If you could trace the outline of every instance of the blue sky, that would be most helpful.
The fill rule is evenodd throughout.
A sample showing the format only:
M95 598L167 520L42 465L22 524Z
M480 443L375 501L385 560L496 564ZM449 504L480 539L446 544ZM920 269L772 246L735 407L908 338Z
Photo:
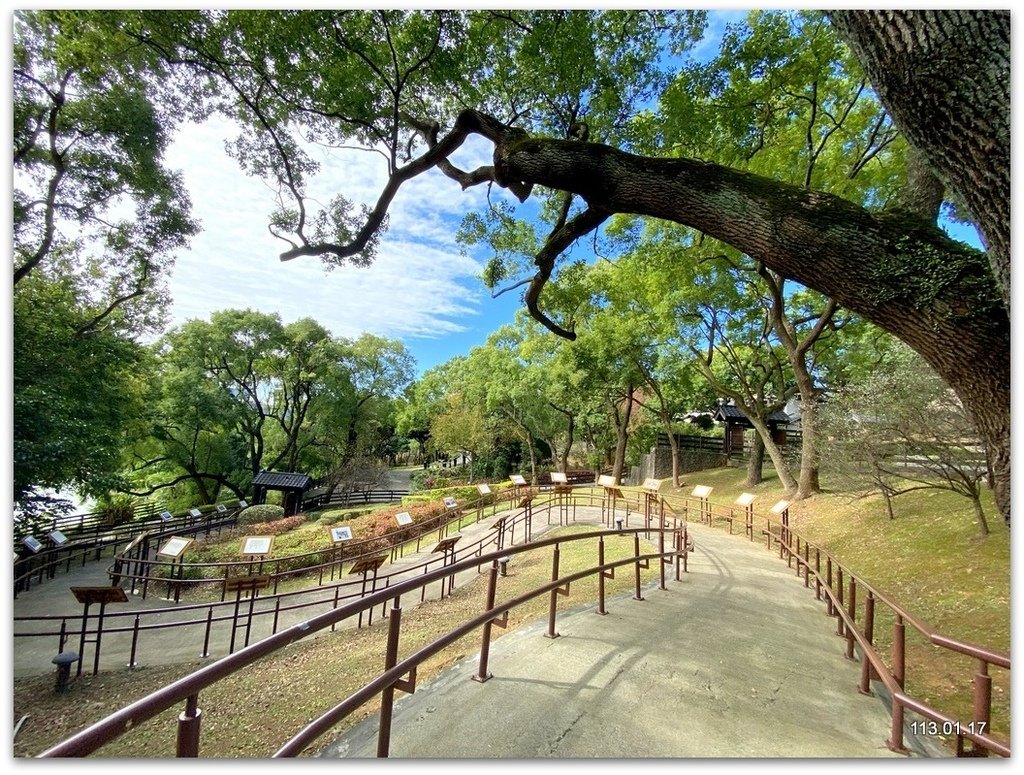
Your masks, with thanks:
M421 372L483 343L491 332L511 321L522 303L519 290L493 298L477 277L490 256L483 248L467 253L454 239L462 215L486 204L487 190L482 185L462 192L457 184L435 171L422 175L404 186L390 209L390 226L372 266L325 269L318 259L308 258L282 263L278 255L287 246L269 235L266 222L275 205L273 193L261 180L247 177L223 149L236 131L225 122L213 120L201 125L183 125L166 157L167 165L182 172L203 231L178 255L170 280L169 325L178 325L192 318L206 319L216 310L233 308L277 312L285 323L312 316L337 336L356 337L364 331L401 340L412 353ZM358 202L373 203L386 180L383 159L377 154L354 150L325 152L313 195L324 203L339 192ZM714 11L708 36L693 52L700 59L714 54L724 23L744 16L746 9ZM466 169L490 163L491 145L474 136L458 152L452 161ZM491 199L511 195L495 187Z
M436 172L425 174L403 186L390 211L390 225L373 266L325 270L318 259L300 259L282 264L277 256L287 247L267 233L267 217L274 206L273 194L260 180L246 177L222 149L235 130L227 123L212 121L203 125L182 127L166 158L169 166L182 171L203 230L178 257L169 285L173 301L168 311L171 326L227 308L249 308L278 313L285 323L310 315L337 336L355 337L364 331L401 340L412 353L421 372L483 343L491 332L512 321L522 302L519 290L493 298L477 277L490 256L484 249L468 253L454 240L462 214L486 204L487 191L482 185L462 192L456 183ZM383 185L386 175L381 157L369 152L336 152L324 156L316 194L322 202L339 192L358 202L373 203ZM489 163L492 147L480 138L470 138L452 160L465 169ZM717 13L706 42L695 50L697 57L715 53L722 24L745 14L744 9ZM494 187L491 199L509 194Z

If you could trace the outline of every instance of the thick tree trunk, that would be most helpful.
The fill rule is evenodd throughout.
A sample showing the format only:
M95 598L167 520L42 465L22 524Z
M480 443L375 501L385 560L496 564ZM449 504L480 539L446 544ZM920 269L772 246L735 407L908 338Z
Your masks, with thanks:
M611 474L617 482L621 482L621 478L623 474L628 437L628 429L633 407L632 385L625 400L621 417L617 407L612 408L616 426L616 444Z
M766 423L758 416L752 414L747 416L762 440L765 450L772 461L778 477L788 496L795 493L797 489L797 484L786 464L778 445L773 441L770 430Z
M760 484L763 480L763 469L765 448L764 443L759 433L754 433L751 447L751 451L747 466L747 474L745 484L746 487L750 488Z
M801 464L798 489L798 498L805 498L820 492L820 480L819 459L817 442L816 409L812 399L810 412L802 413L801 428Z
M1010 95L1011 69L1010 14L1008 10L942 9L938 10L849 10L829 12L832 22L849 43L881 100L910 144L927 158L938 176L962 200L976 220L988 248L992 271L1007 309L1010 305Z

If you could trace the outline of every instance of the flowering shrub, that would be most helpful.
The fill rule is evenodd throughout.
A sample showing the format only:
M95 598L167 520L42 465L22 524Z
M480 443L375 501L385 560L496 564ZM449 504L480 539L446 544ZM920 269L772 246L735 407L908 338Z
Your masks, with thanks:
M245 526L244 534L255 535L278 535L292 530L305 524L306 522L305 517L300 515L293 516L276 520L251 524Z

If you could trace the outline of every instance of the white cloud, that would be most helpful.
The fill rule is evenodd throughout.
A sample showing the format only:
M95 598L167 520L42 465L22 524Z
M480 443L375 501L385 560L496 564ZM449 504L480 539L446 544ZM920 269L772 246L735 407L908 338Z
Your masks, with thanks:
M170 285L174 325L190 318L207 318L215 309L250 308L279 313L285 322L313 316L337 336L354 336L367 331L399 339L433 337L466 330L471 321L488 312L487 294L477 279L482 263L464 253L454 241L460 215L487 202L482 186L463 192L455 182L436 172L426 173L405 185L390 207L390 225L372 266L325 269L318 258L303 258L281 263L278 255L289 246L267 232L268 215L275 206L274 194L262 181L244 175L222 149L232 130L224 123L209 122L199 126L185 126L166 156L169 166L182 170L204 230L178 258ZM321 202L340 192L357 202L373 203L385 181L386 168L380 155L355 151L332 151L324 157L313 193ZM490 149L470 145L460 151L460 163L468 168L488 162Z

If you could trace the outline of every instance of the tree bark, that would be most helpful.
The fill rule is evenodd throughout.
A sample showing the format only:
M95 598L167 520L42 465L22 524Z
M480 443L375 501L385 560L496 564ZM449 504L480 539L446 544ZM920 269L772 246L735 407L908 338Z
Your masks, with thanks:
M612 468L612 475L617 483L622 481L628 437L628 431L634 402L633 395L633 386L630 384L621 415L618 406L612 406L612 413L616 427L616 444Z
M1011 70L1010 15L1008 10L849 10L829 12L830 19L849 44L867 74L880 99L907 140L926 157L941 180L963 201L977 222L987 246L991 268L1006 307L1010 309L1010 92Z
M600 144L526 138L495 146L496 179L572 191L598 210L656 217L689 226L728 243L774 271L814 289L896 335L921 354L958 394L987 445L992 461L995 497L1006 522L1010 516L1010 329L1008 312L998 293L985 254L952 240L933 224L901 211L872 213L848 201L713 164L691 160L640 157Z
M763 440L760 434L755 432L753 435L750 457L747 465L747 474L745 486L749 488L760 484L763 480L763 468L765 448Z

